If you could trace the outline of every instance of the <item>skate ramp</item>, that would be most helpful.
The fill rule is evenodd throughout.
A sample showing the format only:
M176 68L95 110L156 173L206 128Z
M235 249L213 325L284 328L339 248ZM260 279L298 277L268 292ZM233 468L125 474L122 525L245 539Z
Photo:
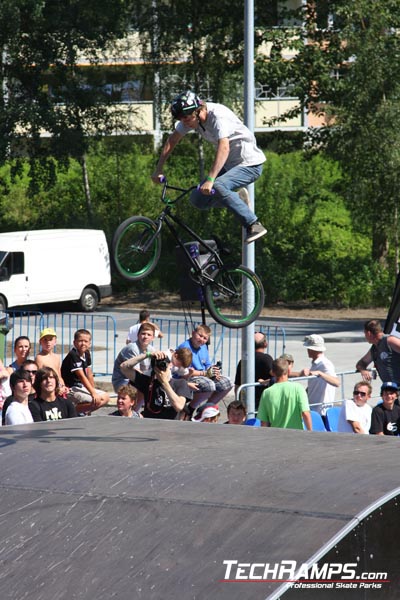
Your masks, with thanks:
M393 438L255 428L249 427L94 416L63 421L0 429L1 502L0 598L11 600L102 599L186 600L221 599L238 600L286 597L325 599L330 592L287 590L280 581L238 581L228 573L225 561L274 564L286 560L302 563L330 552L337 553L340 540L357 537L361 540L356 550L362 558L369 553L365 527L357 533L358 522L371 520L368 509L362 519L354 519L373 504L382 516L390 504L388 535L379 526L374 529L374 554L387 558L393 547L385 542L385 537L398 540L397 498L385 503L397 484L398 440ZM385 586L385 598L398 597L398 583ZM380 598L379 593L352 596L350 591L345 598ZM341 559L354 555L354 548L341 550Z

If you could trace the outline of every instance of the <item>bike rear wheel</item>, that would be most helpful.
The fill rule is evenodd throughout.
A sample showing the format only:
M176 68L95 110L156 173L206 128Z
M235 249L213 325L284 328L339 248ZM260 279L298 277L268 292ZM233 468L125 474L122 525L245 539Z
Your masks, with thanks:
M155 237L150 246L146 251L144 248L154 234L157 228L156 223L147 217L137 216L131 217L119 225L114 235L112 243L114 263L119 273L126 279L132 281L136 281L145 277L151 273L157 265L161 251L161 239L159 235Z
M262 282L256 274L245 266L241 265L236 267L224 266L214 272L213 277L213 282L205 285L205 302L209 312L216 322L229 328L240 328L245 327L253 322L259 315L264 305L265 296ZM249 303L245 308L243 305L244 291L247 284L249 287Z

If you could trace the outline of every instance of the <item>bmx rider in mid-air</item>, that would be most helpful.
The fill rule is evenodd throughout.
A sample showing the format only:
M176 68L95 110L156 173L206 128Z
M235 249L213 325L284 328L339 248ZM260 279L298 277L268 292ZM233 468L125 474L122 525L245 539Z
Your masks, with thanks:
M190 90L178 95L171 103L171 110L173 117L179 120L174 131L165 142L155 170L151 177L156 184L163 179L163 165L179 141L191 130L195 129L202 137L217 147L213 163L204 182L196 189L192 191L190 199L193 205L203 210L215 207L225 207L235 214L246 231L245 243L251 243L265 235L267 231L248 206L246 186L254 182L262 174L262 165L266 159L264 153L258 148L253 134L228 107L217 103L206 103Z

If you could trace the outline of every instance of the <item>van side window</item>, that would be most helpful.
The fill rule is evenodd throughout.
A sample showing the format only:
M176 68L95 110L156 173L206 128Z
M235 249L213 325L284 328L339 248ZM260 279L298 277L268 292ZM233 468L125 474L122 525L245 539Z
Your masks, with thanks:
M8 281L12 275L17 274L24 274L24 252L9 252L5 258L2 263L0 271L0 281Z
M24 272L24 253L22 252L13 252L12 255L12 268L11 273L14 274L23 274Z

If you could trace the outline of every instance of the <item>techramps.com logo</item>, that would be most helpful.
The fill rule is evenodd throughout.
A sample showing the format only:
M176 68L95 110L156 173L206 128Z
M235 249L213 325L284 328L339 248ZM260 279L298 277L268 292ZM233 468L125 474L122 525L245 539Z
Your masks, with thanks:
M246 563L235 560L224 560L223 565L225 570L224 577L220 581L226 583L264 582L285 583L296 589L358 589L363 590L370 589L381 589L390 581L386 572L359 572L359 563L315 563L311 565L307 563L299 564L295 561L289 560L284 560L278 563Z

